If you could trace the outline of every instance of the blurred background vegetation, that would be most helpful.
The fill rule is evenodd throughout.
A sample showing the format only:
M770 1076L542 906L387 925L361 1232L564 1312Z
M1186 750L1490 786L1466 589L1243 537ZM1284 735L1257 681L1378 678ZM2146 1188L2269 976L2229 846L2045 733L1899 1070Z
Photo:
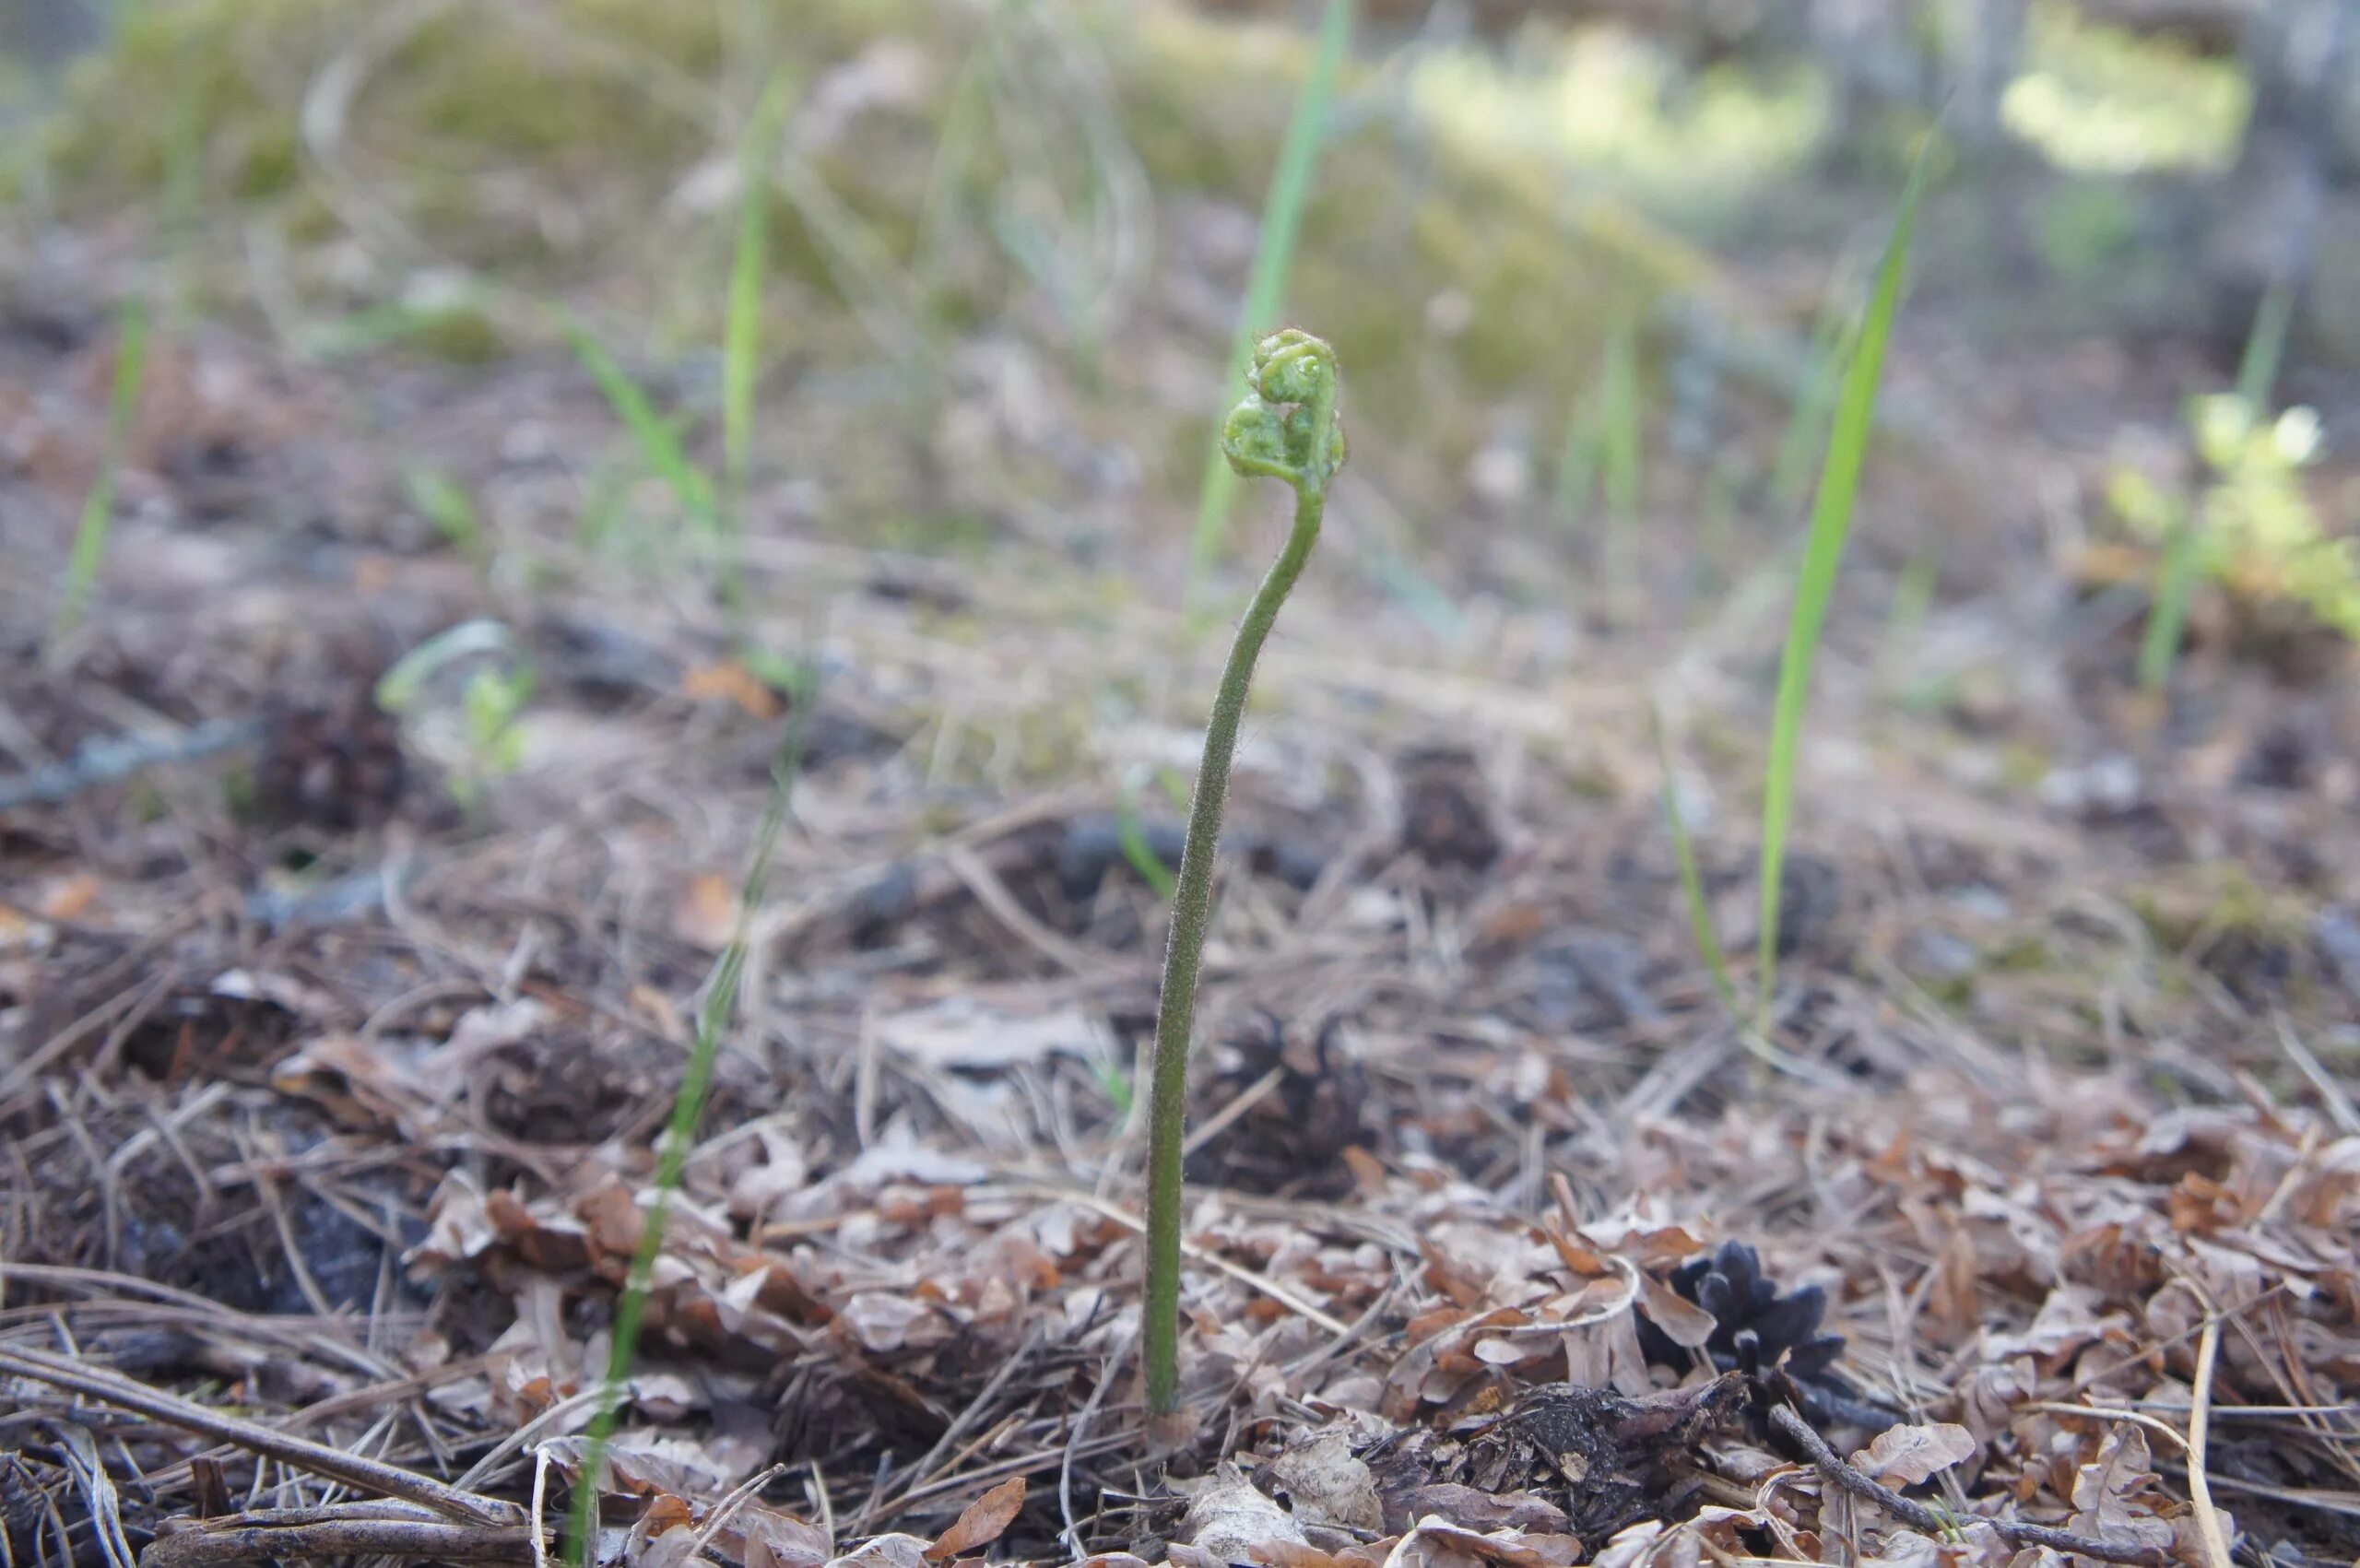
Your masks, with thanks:
M582 537L643 554L701 506L692 486L632 487L668 461L719 469L731 271L749 212L761 226L761 420L749 515L796 518L863 545L958 556L1014 540L1072 559L1172 562L1196 502L1266 185L1314 54L1318 6L1269 0L6 0L5 201L31 253L63 235L171 316L258 322L298 363L368 356L509 366L597 342L657 417L582 501ZM1926 468L1889 567L1924 557L1969 588L2019 526L1987 485L1993 447L2034 440L2091 464L2076 525L2151 572L2179 507L2237 466L2202 442L2182 400L2231 386L2258 315L2283 307L2285 392L2318 425L2277 476L2313 540L2345 525L2334 464L2360 405L2337 394L2360 361L2360 27L2336 0L1366 0L1334 99L1282 312L1337 342L1351 384L1360 584L1446 642L1486 595L1530 599L1533 550L1621 584L1627 613L1727 585L1755 519L1775 553L1799 514L1849 320L1908 157L1939 119L1936 181L1884 425L1949 464ZM1481 549L1461 548L1468 517L1489 521Z

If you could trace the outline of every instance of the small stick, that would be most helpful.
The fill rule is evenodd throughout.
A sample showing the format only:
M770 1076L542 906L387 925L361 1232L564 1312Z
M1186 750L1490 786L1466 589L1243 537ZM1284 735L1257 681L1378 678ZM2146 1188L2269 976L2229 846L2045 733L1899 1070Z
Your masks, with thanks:
M467 1562L528 1562L534 1560L535 1542L528 1527L465 1525L442 1520L374 1517L312 1518L299 1523L274 1522L266 1515L245 1515L159 1534L141 1554L138 1568L199 1568L207 1564L289 1559L380 1557Z
M11 810L32 805L63 803L90 787L122 779L154 765L184 761L259 741L266 727L259 718L217 719L171 735L111 737L88 742L66 760L45 765L27 773L0 777L0 810Z
M2207 1319L2199 1343L2187 1442L2187 1467L2191 1500L2211 1568L2232 1568L2232 1557L2219 1514L2212 1501L2205 1467L2212 1385L2220 1336L2220 1318L2216 1315Z
M443 1516L473 1525L507 1527L521 1524L525 1515L515 1503L473 1493L399 1467L275 1431L257 1423L230 1417L102 1369L77 1365L26 1349L0 1349L0 1371L63 1388L360 1489L411 1503ZM338 1555L379 1549L338 1549Z
M1819 1433L1789 1407L1778 1406L1771 1411L1771 1421L1779 1431L1801 1446L1824 1479L1891 1513L1918 1531L1939 1539L1955 1523L1883 1485L1837 1456ZM2018 1548L2044 1547L2139 1568L2165 1568L2166 1554L2157 1548L2119 1543L2062 1530L2012 1521L1984 1519L2006 1543Z

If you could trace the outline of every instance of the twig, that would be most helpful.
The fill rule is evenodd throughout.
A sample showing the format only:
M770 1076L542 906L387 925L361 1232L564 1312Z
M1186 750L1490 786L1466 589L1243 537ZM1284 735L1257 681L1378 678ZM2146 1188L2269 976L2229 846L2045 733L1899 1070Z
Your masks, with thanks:
M1214 1269L1276 1302L1335 1336L1348 1333L1351 1327L1282 1284L1204 1248L1184 1244L1182 1253L1188 1260ZM1145 1220L1116 1205L1085 1193L1044 1185L1010 1189L1078 1204L1134 1232L1145 1232Z
M384 1516L382 1503L354 1509L306 1509L256 1512L209 1521L171 1521L141 1555L138 1568L198 1568L205 1564L302 1558L384 1557L466 1562L530 1562L535 1557L535 1541L529 1527L456 1524L443 1519Z
M2207 1319L2199 1342L2187 1441L2189 1487L2210 1568L2232 1568L2230 1550L2218 1511L2213 1503L2205 1469L2211 1400L2220 1335L2220 1319L2216 1316Z
M472 1525L506 1527L522 1524L525 1513L513 1503L473 1493L406 1469L215 1411L101 1369L78 1365L26 1350L0 1349L0 1371L32 1378L257 1454L356 1488L411 1503L438 1515ZM381 1549L345 1548L341 1552Z
M259 741L265 729L261 719L251 717L214 720L171 735L112 737L87 743L69 759L0 780L0 812L31 805L61 803L98 784L115 781L154 765L189 760Z
M1837 1456L1817 1432L1788 1406L1773 1408L1771 1421L1783 1433L1800 1445L1825 1480L1882 1508L1929 1537L1941 1538L1955 1524L1929 1507L1902 1496ZM2110 1541L2072 1532L2018 1522L1983 1518L2005 1542L2019 1549L2041 1547L2140 1568L2163 1568L2167 1557L2161 1549Z
M1076 1451L1083 1443L1088 1430L1133 1348L1136 1337L1127 1335L1118 1341L1107 1359L1102 1375L1070 1427L1059 1468L1058 1493L1066 1547L1077 1562L1088 1556L1072 1507L1072 1478Z

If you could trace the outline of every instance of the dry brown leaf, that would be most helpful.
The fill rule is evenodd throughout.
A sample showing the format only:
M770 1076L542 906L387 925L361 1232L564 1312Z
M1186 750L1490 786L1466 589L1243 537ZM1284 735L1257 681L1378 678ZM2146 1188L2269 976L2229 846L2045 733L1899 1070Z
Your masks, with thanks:
M915 1537L904 1533L895 1532L874 1538L848 1553L832 1559L826 1568L928 1568L925 1554L926 1543Z
M706 952L718 952L734 938L742 908L737 885L723 874L707 872L692 878L675 902L672 924L674 934L684 943Z
M2125 1422L2110 1426L2094 1460L2078 1468L2071 1496L2076 1510L2068 1527L2080 1533L2145 1546L2170 1547L2176 1536L2169 1523L2155 1516L2150 1498L2143 1496L2157 1481L2144 1433L2138 1426Z
M1269 1540L1251 1548L1250 1560L1268 1568L1331 1568L1336 1560L1328 1551L1310 1545L1282 1540Z
M1979 1446L1974 1435L1965 1426L1947 1422L1920 1425L1901 1425L1887 1429L1866 1449L1853 1455L1853 1465L1887 1486L1905 1487L1922 1483L1931 1476L1974 1456Z
M748 1502L739 1507L715 1534L715 1544L748 1568L820 1568L833 1553L826 1532L791 1514L759 1502Z
M785 710L779 696L738 661L723 660L689 668L681 678L681 694L694 701L722 700L732 701L757 719L768 721L778 718Z
M1719 1324L1710 1312L1682 1296L1650 1274L1643 1274L1639 1310L1675 1344L1690 1350L1704 1346L1717 1329Z
M990 1489L962 1512L959 1517L924 1554L930 1562L942 1562L996 1540L1006 1530L1021 1508L1027 1490L1024 1479L1018 1475Z
M1214 1475L1192 1498L1178 1533L1201 1551L1219 1562L1246 1561L1256 1547L1273 1540L1309 1544L1291 1514L1253 1486L1234 1465L1223 1461Z

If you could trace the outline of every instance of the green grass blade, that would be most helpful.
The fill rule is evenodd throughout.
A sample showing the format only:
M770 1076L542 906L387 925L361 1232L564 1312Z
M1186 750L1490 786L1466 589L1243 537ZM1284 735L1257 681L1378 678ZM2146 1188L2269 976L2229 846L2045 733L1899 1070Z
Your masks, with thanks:
M589 1441L571 1507L569 1560L578 1568L588 1568L594 1551L598 1497L605 1466L636 1350L653 1276L669 1214L708 1095L722 1034L732 1020L749 951L752 920L761 905L769 867L791 799L812 698L812 682L807 678L791 700L789 724L773 772L773 788L745 878L735 931L709 976L689 1061L658 1158L655 1195L614 1319L610 1354L588 1434Z
M1662 798L1693 937L1707 968L1711 982L1733 1024L1744 1028L1743 1016L1736 989L1704 889L1693 845L1681 809L1670 749L1658 714L1650 713L1650 725L1663 777Z
M684 510L709 538L718 532L718 506L709 477L690 458L675 427L657 413L643 391L598 337L579 321L567 320L564 330L569 345L601 389L639 449L645 466L672 489Z
M762 357L762 312L771 160L775 155L792 90L784 67L770 78L748 127L740 151L738 232L729 286L722 371L725 501L716 511L714 526L722 554L722 600L734 622L742 616L744 605L742 540L749 483L755 400Z
M2184 636L2197 578L2199 522L2183 510L2169 532L2158 571L2156 588L2143 632L2138 657L2138 677L2142 689L2153 693L2166 690Z
M1568 532L1577 531L1597 485L1599 465L1599 412L1594 396L1577 393L1567 417L1565 431L1558 464L1552 507Z
M1257 336L1275 327L1283 304L1337 79L1351 40L1356 0L1328 0L1318 32L1315 56L1294 106L1266 197L1259 235L1223 386L1232 392L1245 375ZM1222 455L1218 421L1209 443L1184 602L1194 605L1221 545L1239 481Z
M743 504L749 472L755 395L762 353L762 307L766 255L766 222L771 187L769 167L793 92L784 69L771 78L750 121L740 153L740 181L737 242L731 274L724 346L723 402L725 467L733 511Z
M1846 370L1806 540L1780 670L1764 791L1755 1010L1756 1032L1765 1032L1774 995L1783 867L1810 676L1847 536L1872 429L1876 399L1894 319L1901 298L1910 241L1927 178L1932 143L1929 137L1911 171L1850 362Z
M106 434L99 467L78 519L54 635L63 637L79 624L104 560L112 525L119 470L143 392L150 318L144 300L135 298L125 302L119 312L116 358Z
M1121 791L1117 805L1117 832L1119 847L1128 863L1156 891L1161 898L1169 902L1176 889L1176 877L1149 842L1138 808L1138 792L1135 786L1127 785Z
M1799 394L1773 465L1769 494L1783 513L1800 506L1806 493L1813 454L1822 448L1841 383L1841 372L1858 344L1858 320L1831 308L1814 330L1810 371Z
M2295 301L2293 289L2283 283L2272 286L2260 301L2241 359L2236 391L2253 419L2259 423L2271 401L2289 334Z
M1600 374L1600 413L1601 477L1611 517L1617 527L1626 531L1635 525L1640 506L1642 422L1638 364L1637 325L1628 310L1617 311L1609 327Z

